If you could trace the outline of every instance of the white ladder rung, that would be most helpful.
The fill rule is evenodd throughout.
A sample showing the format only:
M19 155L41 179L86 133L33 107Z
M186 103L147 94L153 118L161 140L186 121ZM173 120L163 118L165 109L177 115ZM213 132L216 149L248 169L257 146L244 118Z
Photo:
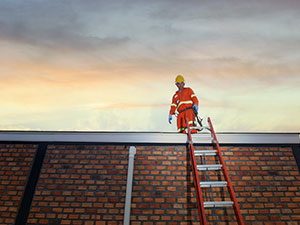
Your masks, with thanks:
M209 187L225 187L227 186L227 182L225 181L202 181L204 182L200 182L200 187L204 187L202 188Z
M206 208L221 207L232 207L233 205L233 201L217 201L213 202L204 202L204 207Z
M200 130L206 129L210 131L211 131L211 128L207 126L190 126L191 129L196 129L202 131Z
M197 170L203 170L201 171L206 170L204 171L209 170L219 170L223 167L222 166L221 164L206 164L202 165L197 165Z
M215 156L216 154L216 150L198 150L194 151L195 156Z
M190 126L191 130L196 130L201 131L205 128L204 127L198 126L191 126L191 128Z

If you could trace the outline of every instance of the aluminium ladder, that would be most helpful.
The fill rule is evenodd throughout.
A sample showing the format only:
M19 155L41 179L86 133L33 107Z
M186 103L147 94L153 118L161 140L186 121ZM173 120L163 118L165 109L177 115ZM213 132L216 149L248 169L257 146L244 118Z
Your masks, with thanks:
M237 223L240 225L244 225L243 219L240 212L239 208L232 186L222 155L217 138L212 125L210 118L208 118L209 127L205 129L207 129L211 132L213 149L201 150L194 150L191 132L191 128L188 126L188 146L192 167L194 184L195 188L199 216L201 225L207 225L207 220L205 212L205 209L220 208L224 208L229 207L233 208ZM212 200L216 195L212 190L209 198L213 201L204 201L204 196L203 189L216 189L221 188L223 194L226 188L230 199L225 201L216 201ZM199 176L203 178L202 173L206 171L210 173L217 171L221 172L224 180L220 179L220 175L216 176L212 176L208 175L208 179L211 178L215 178L211 180L200 181ZM206 164L206 158L213 157L215 158L215 164ZM202 172L201 174L198 174L198 170ZM200 160L195 158L200 156ZM196 163L200 161L201 165ZM201 126L201 131L203 128Z

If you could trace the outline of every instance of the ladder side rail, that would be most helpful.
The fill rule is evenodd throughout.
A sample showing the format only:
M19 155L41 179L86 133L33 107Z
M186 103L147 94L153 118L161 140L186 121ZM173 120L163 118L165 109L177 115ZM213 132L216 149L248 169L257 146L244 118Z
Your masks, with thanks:
M192 140L191 131L189 126L188 125L188 121L186 117L186 122L188 130L188 145L190 157L191 159L194 184L195 188L198 210L200 222L201 225L206 225L207 223L204 209L204 205L203 198L201 190L199 177L198 175L196 159L194 153L194 148Z
M232 185L226 168L224 160L222 156L222 155L218 141L212 125L211 119L208 116L208 121L211 131L217 150L220 162L221 162L222 166L223 173L228 184L229 193L231 198L234 203L234 209L238 222L239 225L244 225L243 219L241 215L238 203L236 199Z

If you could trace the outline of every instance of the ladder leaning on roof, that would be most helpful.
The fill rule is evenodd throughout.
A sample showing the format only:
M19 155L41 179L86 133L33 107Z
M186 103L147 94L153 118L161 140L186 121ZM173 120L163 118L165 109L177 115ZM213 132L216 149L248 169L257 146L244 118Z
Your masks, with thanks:
M193 140L192 142L191 128L188 126L188 146L192 167L194 182L195 189L199 216L201 225L207 225L207 220L205 212L205 208L214 208L221 207L221 208L228 207L233 207L236 218L239 225L243 225L244 224L236 198L233 189L222 155L216 135L211 122L210 118L208 118L209 127L205 129L207 129L211 132L212 140L212 145L213 149L203 150L194 150ZM230 201L204 201L202 190L202 188L209 188L211 189L216 187L219 188L227 188L228 194L229 192ZM212 180L200 181L199 177L198 170L203 172L208 171L208 172L217 171L221 171L223 175L223 179L219 180ZM219 164L205 164L206 159L204 158L214 156L216 162L219 162ZM196 157L200 157L200 159L196 160ZM200 160L201 164L197 164Z

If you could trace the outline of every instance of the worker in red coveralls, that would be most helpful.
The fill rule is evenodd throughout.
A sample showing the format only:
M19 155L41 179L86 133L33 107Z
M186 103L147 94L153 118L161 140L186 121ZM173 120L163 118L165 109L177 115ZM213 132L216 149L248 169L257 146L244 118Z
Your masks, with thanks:
M198 106L199 102L192 89L188 87L183 87L185 86L184 79L182 75L178 75L175 80L175 83L178 89L178 91L173 95L172 102L169 114L169 122L171 125L172 119L172 115L174 115L176 110L179 113L177 117L177 124L178 132L183 133L187 133L187 129L186 118L188 119L188 123L189 127L194 126L196 126L196 122L195 118L194 111L198 112ZM190 132L194 133L197 133L197 130L194 129Z

